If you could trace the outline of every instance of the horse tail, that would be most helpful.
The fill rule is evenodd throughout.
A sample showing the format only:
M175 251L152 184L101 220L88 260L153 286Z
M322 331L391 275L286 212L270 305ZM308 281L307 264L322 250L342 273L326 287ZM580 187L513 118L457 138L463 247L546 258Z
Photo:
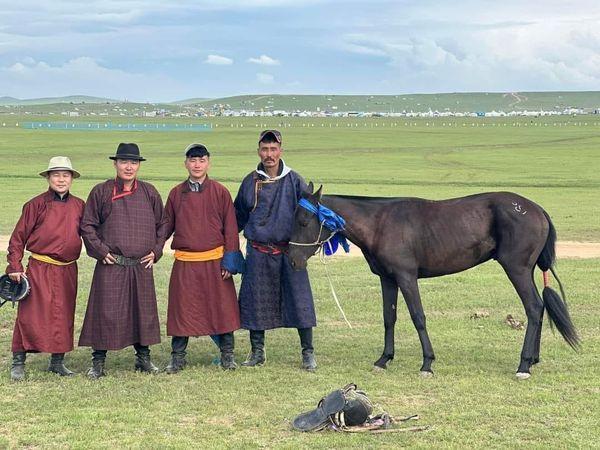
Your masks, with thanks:
M542 293L542 297L543 303L548 315L551 328L556 327L565 340L573 349L577 350L580 345L580 339L569 314L566 302L566 298L563 286L555 271L556 250L555 249L557 236L555 228L548 214L543 211L549 225L548 237L536 263L543 273L544 287ZM549 280L548 271L550 271L559 284L561 295L549 287Z

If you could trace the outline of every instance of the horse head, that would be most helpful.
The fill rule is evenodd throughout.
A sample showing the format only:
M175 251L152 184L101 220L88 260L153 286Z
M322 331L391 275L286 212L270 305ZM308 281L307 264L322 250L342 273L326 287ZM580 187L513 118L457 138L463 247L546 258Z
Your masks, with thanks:
M317 215L298 204L295 211L294 221L289 246L288 256L293 269L298 270L302 270L306 268L308 259L316 253L320 247L320 243L327 233L320 224ZM302 197L317 209L322 196L322 185L315 193L313 183L309 182L307 191L302 193Z

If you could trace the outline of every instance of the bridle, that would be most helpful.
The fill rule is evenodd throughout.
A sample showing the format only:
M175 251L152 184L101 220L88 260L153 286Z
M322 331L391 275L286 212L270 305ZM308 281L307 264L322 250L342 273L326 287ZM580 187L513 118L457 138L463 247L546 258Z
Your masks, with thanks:
M315 254L319 252L325 244L329 242L338 231L334 231L328 230L330 234L326 239L320 239L321 236L325 227L325 221L320 221L320 229L315 241L311 243L305 243L299 242L289 241L288 245L292 245L305 247L316 246L315 252L312 254Z
M339 243L347 253L350 251L345 237L341 234L345 229L345 220L335 212L319 203L316 206L303 197L298 203L298 207L302 207L316 216L320 224L319 232L314 242L307 243L291 241L287 244L303 247L315 246L316 248L313 255L319 253L321 261L325 266L325 270L332 294L337 306L341 313L344 320L351 329L352 327L343 310L334 289L325 261L325 253L326 255L325 245L329 245L330 254L333 254ZM325 228L329 232L329 236L324 239L320 239ZM330 242L334 238L334 245Z
M303 247L308 247L315 246L316 248L314 254L318 253L321 250L323 250L326 243L333 254L333 248L330 242L339 232L344 231L345 223L344 219L333 211L319 203L315 205L310 202L307 199L303 198L298 202L298 207L302 207L316 216L319 221L320 225L319 233L316 237L314 242L298 242L290 241L288 245L293 245ZM324 239L320 239L325 228L330 234Z

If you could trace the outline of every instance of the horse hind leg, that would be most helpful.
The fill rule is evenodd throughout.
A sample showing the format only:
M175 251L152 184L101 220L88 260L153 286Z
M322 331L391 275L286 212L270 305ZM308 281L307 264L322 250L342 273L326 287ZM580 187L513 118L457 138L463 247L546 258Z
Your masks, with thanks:
M538 364L540 360L541 335L543 323L543 314L544 310L542 308L542 313L540 317L540 320L538 330L536 337L534 349L534 354L533 358L532 365Z
M383 304L383 314L385 331L384 332L384 349L381 357L373 364L376 369L385 369L389 361L393 360L394 356L394 332L397 315L397 307L398 287L394 280L382 276L380 278L382 290Z
M521 356L520 363L517 372L517 378L522 379L530 378L530 370L531 366L539 361L540 343L544 306L533 280L533 268L525 267L514 268L505 266L504 268L507 274L522 302L527 316L527 326Z

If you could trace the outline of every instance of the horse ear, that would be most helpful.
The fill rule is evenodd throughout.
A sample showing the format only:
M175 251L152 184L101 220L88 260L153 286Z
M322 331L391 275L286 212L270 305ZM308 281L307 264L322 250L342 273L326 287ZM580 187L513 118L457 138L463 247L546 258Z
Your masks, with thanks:
M313 194L317 201L318 203L321 199L323 185L321 185L317 191Z
M310 181L308 185L307 192L311 194L314 192L314 186L312 181Z

